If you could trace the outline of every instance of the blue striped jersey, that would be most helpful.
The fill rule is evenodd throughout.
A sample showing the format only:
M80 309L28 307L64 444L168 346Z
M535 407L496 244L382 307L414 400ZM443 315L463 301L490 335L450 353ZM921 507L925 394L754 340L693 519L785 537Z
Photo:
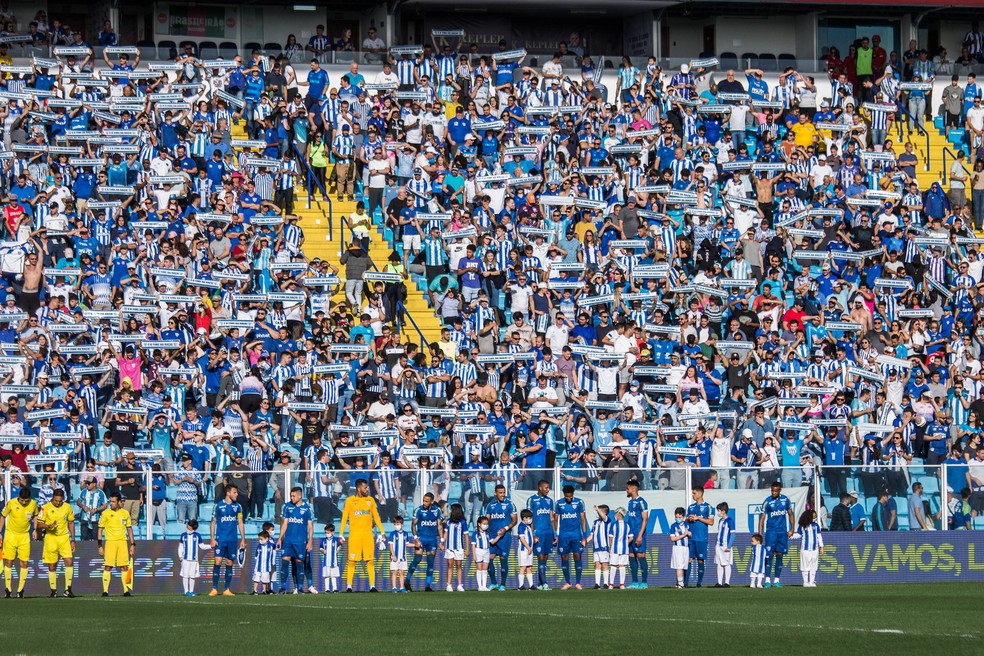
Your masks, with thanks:
M624 520L617 520L609 523L608 533L610 549L613 554L622 555L629 553L629 543L633 536L629 526Z
M489 550L490 546L490 537L487 530L474 530L471 537L475 549L480 549Z
M203 541L202 536L196 531L191 532L186 532L179 537L179 559L183 561L197 561L200 547Z
M325 567L339 567L340 540L331 533L321 539L319 549L322 554L322 565Z
M398 561L407 561L407 556L408 545L410 538L409 534L403 529L391 531L387 541L391 550L391 559Z
M445 525L446 548L450 550L464 550L467 533L467 521L454 522L448 521Z
M378 484L380 496L386 499L396 498L396 493L397 469L393 464L387 465L380 465L378 469L374 474L374 479Z
M260 573L269 573L274 571L275 558L276 552L276 544L271 540L267 540L266 542L258 541L255 548L253 557L254 571Z
M764 545L753 545L752 550L752 555L750 563L750 574L765 574L766 550Z
M690 539L686 534L690 528L689 523L682 521L677 521L671 526L670 533L671 536L684 536L672 543L675 546L680 546L689 547Z
M518 529L519 543L519 551L523 553L531 553L533 549L534 539L532 524L520 523Z
M801 539L801 551L818 551L823 545L823 541L819 524L813 521L808 527L798 526L796 533Z
M734 521L731 517L720 518L718 525L717 545L721 547L729 548L733 545L735 534Z
M611 523L607 518L603 519L599 518L593 521L591 532L592 547L594 551L609 551L608 531Z

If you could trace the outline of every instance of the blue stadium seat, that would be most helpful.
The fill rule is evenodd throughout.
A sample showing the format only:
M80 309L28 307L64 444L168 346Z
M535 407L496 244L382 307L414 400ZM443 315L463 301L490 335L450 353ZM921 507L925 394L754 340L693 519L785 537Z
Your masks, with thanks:
M257 42L248 42L243 44L243 52L244 56L250 56L253 50L263 52L263 48L261 44ZM279 48L277 51L272 54L279 52Z
M170 60L175 58L177 54L177 45L174 41L164 40L157 43L158 53L158 58L162 60Z
M239 54L238 44L231 42L222 42L219 47L219 54L226 59L231 59Z
M787 53L780 53L777 58L778 70L782 71L790 67L796 68L797 62L795 55Z
M718 57L720 64L720 68L724 70L740 68L737 55L732 52L723 52Z
M758 53L743 53L740 58L739 67L743 69L748 68L758 68L759 64Z
M272 42L268 42L263 46L263 50L268 54L275 54L279 55L282 51L282 45L278 43Z
M202 59L207 60L216 59L218 56L218 47L216 43L212 41L202 41L199 45L199 55Z
M763 53L759 55L759 63L757 67L765 71L774 71L778 70L778 63L775 55L770 53Z

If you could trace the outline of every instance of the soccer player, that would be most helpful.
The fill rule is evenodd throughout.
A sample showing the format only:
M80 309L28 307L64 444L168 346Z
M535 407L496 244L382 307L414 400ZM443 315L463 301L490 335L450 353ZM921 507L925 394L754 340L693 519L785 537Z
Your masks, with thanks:
M715 587L719 588L724 587L729 589L733 563L733 544L735 535L734 522L729 515L729 505L725 502L721 502L716 507L719 517L717 539L715 551L715 561L717 569L717 583Z
M753 546L752 551L752 556L750 564L750 570L751 588L762 588L766 569L766 550L764 544L764 538L759 532L752 536L751 541Z
M37 504L31 497L29 488L23 487L19 492L17 498L9 501L0 514L0 540L4 564L5 598L11 598L13 568L14 559L20 560L20 567L18 571L18 585L16 594L17 598L23 598L28 572L28 566L30 555L30 540L31 522L39 511Z
M261 530L258 535L258 540L254 550L253 563L254 567L252 595L261 594L272 594L272 573L275 567L277 547L271 540L269 532Z
M422 497L420 506L416 509L411 525L411 531L414 542L414 557L408 569L406 578L404 582L404 589L412 591L411 579L422 559L426 557L425 592L433 592L434 574L436 553L439 547L443 545L445 540L443 529L441 511L434 502L434 495L429 492Z
M329 523L324 527L325 535L321 540L319 546L322 557L322 575L326 593L336 593L338 589L338 579L340 575L339 555L341 546L344 542L344 538L336 537L334 524Z
M537 538L533 529L534 515L530 509L523 509L520 514L521 522L517 533L518 545L517 557L519 590L534 590L532 570L534 551ZM524 588L524 576L528 582L528 586Z
M672 545L671 558L671 569L676 570L677 580L676 588L681 589L688 587L685 578L685 574L689 564L690 548L688 544L691 536L690 528L685 520L685 509L680 507L675 510L675 521L670 530L670 537Z
M635 536L629 546L630 552L630 565L632 580L629 588L648 588L648 569L646 536L648 531L649 512L647 502L639 494L640 485L637 480L633 479L626 484L626 492L629 499L626 518L630 531Z
M689 584L692 572L696 569L697 588L701 588L705 572L705 564L707 553L708 526L713 525L713 515L710 505L704 501L704 489L699 486L694 486L692 490L693 503L687 507L687 521L692 536L689 541L690 557L690 562L685 578L685 584Z
M471 543L473 546L473 560L475 564L476 571L475 576L478 591L483 592L488 591L491 589L488 585L488 571L490 559L490 549L489 518L483 515L478 518L476 529L472 534L471 539Z
M194 590L196 579L200 576L199 557L199 550L207 550L211 547L204 543L204 539L198 531L199 525L198 520L192 519L186 523L186 531L179 539L179 550L180 572L185 596L190 597L195 596Z
M489 518L490 552L490 562L488 568L488 576L491 583L489 589L503 591L508 580L508 565L511 548L512 530L517 524L517 511L513 503L506 497L506 486L499 484L494 487L494 500L487 504L484 515ZM497 583L494 558L498 558L500 568L499 585Z
M72 584L74 573L73 556L76 544L75 517L70 505L65 503L65 493L63 489L54 489L51 501L42 507L37 517L36 528L44 532L43 561L48 567L48 576L50 588L50 598L57 596L57 565L60 558L65 564L65 597L73 597Z
M292 568L295 586L294 593L298 594L303 588L305 573L305 563L309 561L313 544L314 515L309 504L303 500L303 491L301 487L293 487L289 494L289 502L283 506L279 540L276 545L281 549L281 569L279 575L279 593L286 594L288 570ZM312 580L307 592L318 594Z
M557 544L557 537L553 530L555 511L554 502L550 497L550 483L545 480L539 480L536 494L528 498L527 507L533 514L533 528L536 539L534 551L538 561L537 573L538 577L538 590L550 590L546 578L548 560L553 546Z
M378 592L375 586L375 543L372 530L374 524L380 533L384 531L375 500L369 494L369 485L367 479L359 478L355 485L356 494L347 498L343 510L339 532L342 536L347 525L351 524L348 542L348 560L346 568L346 592L351 594L357 563L361 561L365 563L370 592Z
M555 529L558 535L558 552L561 558L565 582L562 589L566 590L571 588L570 558L572 554L575 562L575 589L582 589L581 580L583 568L582 561L582 553L586 543L587 525L585 507L582 501L574 496L574 487L566 484L563 488L563 500L556 502L555 523Z
M759 518L758 532L764 534L764 544L766 552L766 558L764 588L774 587L781 588L780 577L783 565L783 557L788 551L788 537L792 535L791 528L795 523L791 502L788 497L782 494L782 482L776 481L771 484L771 495L762 503L762 512ZM770 575L774 577L774 583L770 583Z
M595 589L609 587L609 568L610 556L608 534L610 522L608 518L610 507L606 505L594 506L598 517L593 523L591 535L595 578Z
M455 503L450 506L450 514L445 523L444 535L447 541L443 546L445 553L445 558L448 562L447 581L447 591L451 593L454 589L452 582L453 578L457 580L456 590L464 593L463 578L463 562L469 551L468 527L463 508L461 504Z
M410 536L404 529L404 519L398 515L394 520L394 530L390 533L387 541L390 553L390 564L392 593L403 593L407 592L403 586L408 564L408 548L410 541Z
M235 596L230 588L233 576L233 567L236 560L238 550L246 547L243 513L241 505L237 502L239 489L234 485L225 485L224 490L224 500L215 505L210 527L211 545L213 549L214 559L212 578L213 586L208 596L219 596L220 569L224 562L225 566L224 574L225 584L224 596Z
M823 540L820 527L816 519L816 512L808 509L801 514L795 534L801 537L800 561L800 568L803 581L803 587L816 587L815 581L819 558L824 552Z
M608 529L608 537L610 554L610 563L613 570L610 572L609 589L613 589L616 573L620 577L619 589L625 589L626 568L628 564L632 541L634 537L625 518L627 513L624 508L619 507L615 511L615 521L611 522Z
M114 492L109 496L109 508L102 513L97 530L97 540L99 555L104 557L104 569L102 577L103 587L102 597L108 597L113 568L120 569L125 598L131 596L132 584L132 577L130 573L130 564L134 551L135 544L130 513L122 505L121 494Z

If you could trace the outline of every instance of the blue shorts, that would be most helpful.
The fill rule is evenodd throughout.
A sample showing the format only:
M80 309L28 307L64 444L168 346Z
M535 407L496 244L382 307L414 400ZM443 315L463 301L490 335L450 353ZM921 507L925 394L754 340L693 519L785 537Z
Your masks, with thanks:
M766 531L764 538L764 544L767 554L775 553L784 554L788 554L788 535L786 531L776 530L778 531Z
M423 540L419 540L420 542L420 549L425 553L436 552L438 548L439 542L437 541L432 542Z
M583 553L584 548L579 535L560 535L558 539L557 550L560 555L565 555L570 553L579 554Z
M490 556L500 556L508 559L511 551L511 537L508 533L496 542L490 544L490 548L489 550Z
M547 533L537 534L534 536L538 539L533 546L533 553L537 556L545 556L551 554L553 547L554 534L552 531Z
M640 554L645 555L647 551L647 547L646 536L642 535L641 543L638 547L634 536L628 543L629 554Z
M282 545L282 550L281 554L282 558L295 558L300 560L304 560L307 554L306 543L302 542L284 542Z
M214 551L214 558L216 561L221 558L221 559L236 560L239 547L239 541L218 541Z
M707 541L697 541L691 540L689 544L689 554L691 559L706 560L707 558Z

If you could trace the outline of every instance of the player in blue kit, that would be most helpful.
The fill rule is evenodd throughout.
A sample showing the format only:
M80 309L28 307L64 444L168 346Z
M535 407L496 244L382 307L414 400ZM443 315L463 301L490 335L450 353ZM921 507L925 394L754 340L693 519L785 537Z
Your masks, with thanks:
M279 594L286 594L288 569L292 567L296 594L304 588L305 565L309 563L313 544L314 516L310 505L303 500L303 490L299 487L293 487L290 492L290 501L283 506L279 540L277 545L281 552L282 561L279 576ZM311 580L308 592L317 595L317 589Z
M759 521L758 532L764 534L764 543L766 558L764 587L782 587L779 578L781 574L783 565L783 556L788 553L788 538L790 534L790 527L796 525L791 502L788 497L782 494L782 482L776 481L771 484L771 495L763 503ZM770 575L774 577L770 584Z
M219 596L220 567L225 564L224 578L225 582L225 589L222 596L235 596L230 589L233 576L233 568L239 549L245 549L246 544L242 506L237 502L238 490L233 484L224 487L224 500L215 505L210 530L214 558L213 575L213 587L208 596Z
M527 507L533 514L533 529L536 539L534 546L534 552L538 561L537 566L538 590L549 590L549 586L546 581L547 564L552 548L558 541L553 529L554 523L554 502L550 497L550 482L541 479L538 483L537 494L528 498Z
M631 479L626 485L626 492L629 499L627 506L626 522L634 538L629 544L630 556L629 562L632 581L628 588L648 588L648 578L649 570L648 566L646 536L648 528L649 511L647 502L639 494L640 485L637 479Z
M405 590L412 591L411 580L422 559L426 556L425 592L433 592L435 559L437 550L444 542L442 519L442 513L435 503L433 494L428 492L422 497L422 505L415 511L411 526L411 530L414 540L414 556L409 566L404 584Z
M574 486L568 485L563 488L563 499L557 502L555 508L555 525L558 536L557 548L561 558L565 582L562 589L571 589L570 558L572 554L575 562L575 589L582 589L581 580L583 568L582 561L582 554L586 543L587 527L585 507L582 501L574 496Z
M490 538L489 542L490 560L488 567L489 590L505 591L505 584L508 580L508 563L511 549L512 537L512 531L518 521L517 510L512 501L507 498L505 485L498 484L494 489L494 500L488 503L483 514L489 519L488 531ZM497 582L494 558L498 558L500 567L499 574L499 584Z
M691 532L689 547L690 552L689 563L685 578L685 584L688 586L692 573L696 573L696 588L702 587L705 571L705 563L707 555L708 526L713 525L711 506L703 500L704 492L702 487L694 486L692 490L693 503L688 506L686 519Z

